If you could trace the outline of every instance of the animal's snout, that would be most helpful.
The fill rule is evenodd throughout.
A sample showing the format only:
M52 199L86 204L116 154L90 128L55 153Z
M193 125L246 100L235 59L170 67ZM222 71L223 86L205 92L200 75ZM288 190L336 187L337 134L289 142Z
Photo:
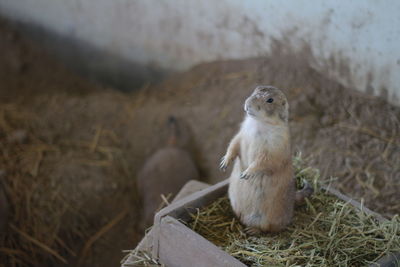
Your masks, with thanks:
M250 102L250 98L251 97L247 98L244 104L244 110L247 112L249 109L250 104L251 106Z
M256 99L254 96L251 96L247 98L245 102L245 106L249 107L248 108L253 106Z

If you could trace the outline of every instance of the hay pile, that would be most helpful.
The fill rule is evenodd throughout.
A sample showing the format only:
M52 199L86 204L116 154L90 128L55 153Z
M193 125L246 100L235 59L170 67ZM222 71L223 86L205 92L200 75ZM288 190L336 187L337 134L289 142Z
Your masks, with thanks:
M8 219L8 234L1 236L1 262L6 263L10 266L30 266L48 262L53 256L55 261L66 263L65 257L60 255L60 250L72 252L71 248L57 235L64 212L69 208L67 202L61 198L58 185L49 183L49 179L43 179L40 167L45 153L58 153L58 148L39 139L31 130L32 123L38 120L31 114L23 111L12 105L3 105L0 109L0 147L2 154L0 161L0 168L5 174L2 178L2 182L9 199L9 208L12 212ZM87 225L84 220L80 220L81 227L73 236L80 236Z
M252 266L363 266L376 260L389 252L400 251L400 217L396 216L384 223L378 223L376 219L356 209L348 203L327 194L317 186L318 172L310 168L300 168L297 159L296 177L312 181L316 189L315 195L309 200L305 206L296 210L294 220L288 229L281 233L273 235L269 234L264 234L260 236L245 236L244 228L237 220L231 210L228 198L224 197L219 199L207 207L198 210L197 214L192 214L193 219L188 226L216 245L246 264Z
M136 145L135 140L143 138L134 134L138 127L131 122L135 101L128 96L89 82L75 75L49 56L45 51L20 35L0 19L0 96L0 266L115 266L123 256L121 249L134 246L141 236L138 227L139 214L135 179L136 167L142 165L144 146ZM3 190L8 204L8 216L3 228L2 199Z
M127 202L126 195L119 187L131 184L131 179L125 179L126 175L122 173L123 164L127 164L121 156L114 136L105 129L94 131L92 140L56 138L52 135L47 136L43 133L50 127L40 120L37 115L17 105L8 104L0 106L0 150L3 154L0 158L1 182L9 202L9 214L4 234L0 234L0 262L10 266L50 266L66 264L75 265L90 262L93 245L128 215L127 206L134 207L134 202ZM117 188L112 189L100 179L107 176L108 169L121 177L120 182L109 175ZM121 203L118 207L114 203ZM99 213L100 208L103 213Z

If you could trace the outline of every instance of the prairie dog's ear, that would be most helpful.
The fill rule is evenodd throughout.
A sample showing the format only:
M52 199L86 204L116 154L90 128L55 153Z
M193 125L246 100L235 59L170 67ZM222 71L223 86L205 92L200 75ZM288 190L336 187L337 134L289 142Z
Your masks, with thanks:
M176 116L170 115L172 116L169 116L167 121L168 137L167 145L171 146L175 146L181 148L188 148L188 145L189 147L192 140L191 139L191 130L188 124L180 118L174 117Z

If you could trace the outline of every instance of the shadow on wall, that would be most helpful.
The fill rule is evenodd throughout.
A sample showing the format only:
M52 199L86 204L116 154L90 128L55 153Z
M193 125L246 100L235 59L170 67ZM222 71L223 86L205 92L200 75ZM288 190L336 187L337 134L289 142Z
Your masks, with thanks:
M122 91L131 91L139 88L150 82L156 82L162 80L169 71L156 66L140 64L117 56L112 53L97 48L87 43L69 36L64 36L31 23L11 21L10 24L16 29L46 49L51 56L59 60L63 63L72 71L92 81L107 85L118 89Z

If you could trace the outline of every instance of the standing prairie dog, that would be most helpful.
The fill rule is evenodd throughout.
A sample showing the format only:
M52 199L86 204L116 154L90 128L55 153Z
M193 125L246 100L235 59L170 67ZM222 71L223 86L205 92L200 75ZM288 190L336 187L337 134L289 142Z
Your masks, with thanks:
M260 232L278 232L284 229L292 220L295 202L301 202L306 197L312 194L312 188L307 185L300 191L296 192L292 163L290 143L290 136L288 122L289 107L287 99L283 92L277 88L270 86L258 86L245 102L244 108L246 115L239 131L229 144L226 154L221 161L221 169L225 170L229 164L235 161L230 178L229 191L229 199L234 212L243 224L247 226L246 231L250 234L256 234Z

